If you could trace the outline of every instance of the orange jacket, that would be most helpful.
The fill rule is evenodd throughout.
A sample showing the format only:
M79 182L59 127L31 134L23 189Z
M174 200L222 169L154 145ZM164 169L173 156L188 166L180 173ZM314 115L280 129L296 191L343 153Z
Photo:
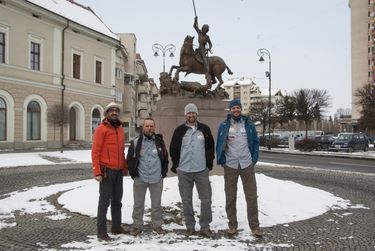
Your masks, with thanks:
M94 176L104 176L100 168L100 164L106 166L107 168L124 170L122 171L127 174L127 164L125 159L124 146L124 132L122 127L120 123L118 123L117 127L112 126L109 121L105 118L99 126L95 130L92 147L92 160L93 172Z

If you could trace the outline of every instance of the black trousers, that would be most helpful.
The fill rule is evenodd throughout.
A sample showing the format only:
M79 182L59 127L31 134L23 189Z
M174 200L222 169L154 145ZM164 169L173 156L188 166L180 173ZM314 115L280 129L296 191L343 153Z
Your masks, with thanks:
M106 224L107 220L106 216L109 205L111 205L112 229L114 231L121 227L121 211L122 203L121 203L123 192L123 172L120 170L114 170L107 168L107 177L100 183L99 190L99 199L97 215L97 227L98 233L107 233L107 228Z

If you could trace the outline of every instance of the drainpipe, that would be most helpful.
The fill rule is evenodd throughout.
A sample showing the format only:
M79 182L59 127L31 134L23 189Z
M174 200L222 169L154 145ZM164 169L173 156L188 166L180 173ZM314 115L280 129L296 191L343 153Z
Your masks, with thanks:
M60 152L63 153L63 145L64 131L63 133L64 127L64 98L65 86L64 81L65 77L64 70L64 62L65 56L64 58L65 50L65 32L68 27L69 27L69 20L67 20L67 24L66 25L62 31L62 42L61 61L61 106L61 112L60 131Z

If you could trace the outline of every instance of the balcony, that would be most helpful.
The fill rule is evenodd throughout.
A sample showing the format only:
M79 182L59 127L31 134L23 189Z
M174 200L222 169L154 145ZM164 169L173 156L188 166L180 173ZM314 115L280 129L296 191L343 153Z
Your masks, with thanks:
M140 110L148 110L148 104L143 102L138 102L137 104L137 108L138 112Z
M143 93L148 94L150 91L149 87L146 85L138 85L137 87L137 91L139 94Z

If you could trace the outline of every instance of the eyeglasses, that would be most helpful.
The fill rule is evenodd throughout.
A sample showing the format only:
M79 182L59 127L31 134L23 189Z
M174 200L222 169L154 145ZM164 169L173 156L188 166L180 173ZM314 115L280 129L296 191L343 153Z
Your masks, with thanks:
M117 108L110 108L109 110L108 108L108 112L115 112L119 113L121 111Z

